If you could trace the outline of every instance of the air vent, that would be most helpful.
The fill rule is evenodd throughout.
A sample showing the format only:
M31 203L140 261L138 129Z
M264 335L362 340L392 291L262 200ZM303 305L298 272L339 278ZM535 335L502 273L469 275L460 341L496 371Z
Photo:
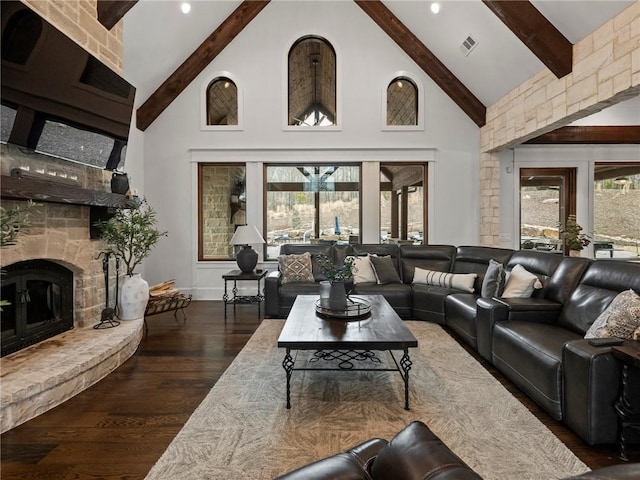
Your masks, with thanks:
M461 52L466 56L468 56L475 47L477 46L478 42L470 35L461 43L460 48Z

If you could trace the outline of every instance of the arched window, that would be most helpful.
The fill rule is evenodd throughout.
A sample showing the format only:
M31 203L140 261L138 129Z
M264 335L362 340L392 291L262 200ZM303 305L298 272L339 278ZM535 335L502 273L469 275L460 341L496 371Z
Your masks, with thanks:
M387 117L386 124L389 126L414 126L418 125L418 89L415 83L409 78L400 76L393 79L387 87L386 104Z
M209 83L206 93L206 125L238 125L238 90L236 85L229 77L216 77Z
M305 36L296 41L289 51L288 60L288 125L297 126L332 126L336 124L336 56L334 48L326 39L316 36Z

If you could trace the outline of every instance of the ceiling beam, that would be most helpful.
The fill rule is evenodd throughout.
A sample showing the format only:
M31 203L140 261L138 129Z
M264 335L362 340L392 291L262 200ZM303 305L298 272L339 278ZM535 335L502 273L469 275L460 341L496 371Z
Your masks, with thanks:
M529 1L497 0L483 0L483 2L528 48L560 79L572 71L573 59L573 46L552 23L547 20Z
M97 15L98 21L110 31L139 0L97 0Z
M486 108L453 74L380 0L354 0L376 24L378 24L423 71L480 127L484 126L486 122Z
M137 128L144 131L171 103L215 58L259 13L269 2L269 0L245 0L223 22L163 83L137 110Z
M523 143L526 144L640 144L640 126L566 126L544 134Z

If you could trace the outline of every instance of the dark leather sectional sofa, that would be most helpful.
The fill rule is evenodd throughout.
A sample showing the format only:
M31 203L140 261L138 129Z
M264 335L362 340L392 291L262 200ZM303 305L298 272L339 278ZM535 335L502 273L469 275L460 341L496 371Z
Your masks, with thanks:
M391 479L416 480L481 480L483 479L456 455L422 422L416 421L411 423L401 431L390 441L378 438L371 439L347 451L317 461L280 476L275 480L333 480L338 479L361 480L387 480ZM573 477L570 480L630 480L640 478L640 464L635 463L605 467Z
M640 292L640 263L614 260L592 260L536 251L470 246L371 244L342 245L289 244L281 246L281 254L310 252L313 258L325 254L339 265L347 255L364 255L371 253L390 256L403 282L379 285L375 283L355 284L353 294L382 294L402 318L430 321L444 325L477 351L557 420L562 421L590 445L614 443L617 439L618 421L613 405L619 393L620 365L611 353L611 347L595 347L583 338L589 327L620 292L630 289ZM519 264L538 277L543 286L529 298L482 298L479 293L491 259L503 264L507 272ZM286 318L298 294L319 294L318 282L325 278L314 264L314 282L281 284L279 271L270 271L265 282L265 312L268 317ZM412 283L415 267L445 272L477 274L473 293L444 287ZM633 377L632 384L640 389L640 378ZM633 393L640 402L640 390Z

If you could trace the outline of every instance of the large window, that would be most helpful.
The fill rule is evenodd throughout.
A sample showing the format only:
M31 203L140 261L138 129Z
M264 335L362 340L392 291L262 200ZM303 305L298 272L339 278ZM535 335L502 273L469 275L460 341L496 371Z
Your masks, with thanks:
M321 127L332 126L336 124L336 57L334 49L328 41L320 37L314 36L308 36L300 39L290 48L288 59L288 125L304 127Z
M426 165L412 165L391 163L389 164L381 164L380 171L380 224L381 228L380 237L381 242L386 243L391 242L415 244L425 243L426 221L425 214L426 198L425 194L426 176Z
M594 178L594 208L593 229L594 251L596 258L636 258L640 256L640 163L625 163L621 164L605 163L599 163L595 165Z
M267 259L276 259L282 243L357 242L360 234L360 167L356 165L307 165L301 166L269 165L265 167L266 191L265 217L266 221Z
M245 166L237 164L230 165L220 164L200 164L198 180L199 184L199 239L198 252L199 260L229 260L233 258L233 248L229 243L237 225L245 225Z

